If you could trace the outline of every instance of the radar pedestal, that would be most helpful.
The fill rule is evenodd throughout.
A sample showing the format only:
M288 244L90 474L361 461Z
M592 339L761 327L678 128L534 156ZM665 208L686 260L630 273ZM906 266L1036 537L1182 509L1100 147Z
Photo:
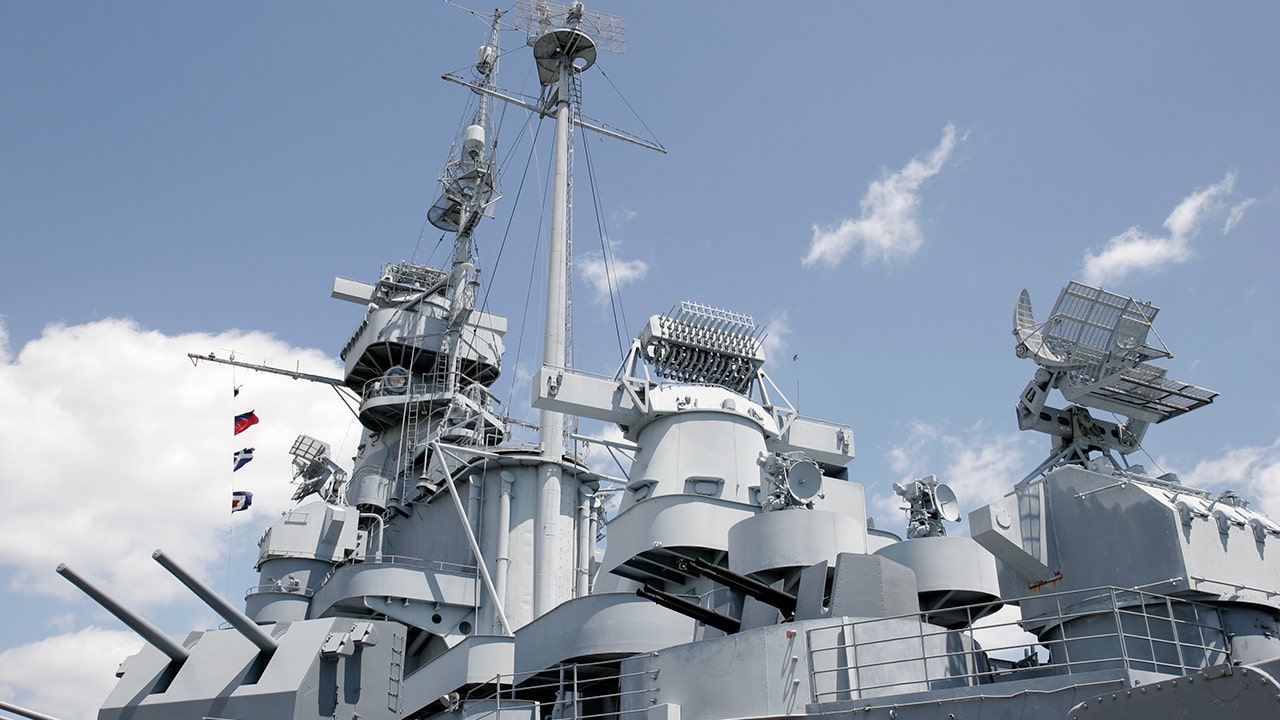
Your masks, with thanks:
M915 573L920 607L927 622L951 629L967 627L1001 607L999 581L994 556L969 537L947 537L943 522L958 522L961 514L956 494L946 485L938 482L934 474L906 483L893 483L894 490L909 503L908 512L907 540L878 549L873 554L908 567Z

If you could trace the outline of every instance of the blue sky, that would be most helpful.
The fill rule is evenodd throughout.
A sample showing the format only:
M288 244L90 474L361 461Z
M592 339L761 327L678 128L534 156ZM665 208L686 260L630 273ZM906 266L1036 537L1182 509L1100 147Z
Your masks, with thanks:
M1280 6L1268 2L896 3L598 3L589 8L626 17L627 53L603 55L584 79L585 115L660 140L667 155L588 135L577 155L575 352L581 368L612 373L620 359L611 310L591 282L602 249L595 208L622 273L627 334L684 298L745 312L770 326L771 376L805 414L853 425L858 458L850 466L882 528L902 528L889 483L932 472L956 488L967 511L993 498L1043 458L1048 441L1017 432L1012 406L1035 367L1013 356L1010 315L1024 286L1042 319L1068 279L1092 279L1163 308L1155 328L1173 351L1169 375L1223 392L1210 407L1150 430L1138 461L1249 495L1274 515L1280 511L1280 392L1270 380L1279 349L1280 142L1277 138ZM372 279L384 261L443 259L424 217L470 93L438 79L443 72L465 73L487 31L466 13L436 2L0 3L0 328L0 478L7 498L0 555L0 697L64 717L89 717L131 637L51 572L62 559L117 592L171 633L217 623L148 561L159 546L239 602L261 530L289 500L287 444L302 431L346 448L358 433L330 389L186 363L185 352L236 351L244 358L328 375L361 309L327 297L333 275ZM547 159L531 160L524 117L508 110L502 133L505 196L478 240L490 310L511 317L501 392L516 411L527 404L527 375L540 359L537 298L545 233L535 230ZM529 53L515 34L504 34L501 85L536 94ZM221 505L230 485L249 483L262 501L229 521ZM258 458L232 480L223 462L241 439L260 448ZM264 423L233 441L224 432L230 414L254 408ZM62 649L74 646L99 659L70 670ZM67 676L87 689L68 698ZM581 171L595 169L598 199Z

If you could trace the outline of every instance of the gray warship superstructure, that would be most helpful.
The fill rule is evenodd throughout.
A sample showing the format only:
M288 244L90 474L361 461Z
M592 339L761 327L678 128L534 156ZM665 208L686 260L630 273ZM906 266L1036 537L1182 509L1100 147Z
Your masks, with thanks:
M260 541L259 580L239 611L158 550L156 559L227 621L229 627L169 637L64 566L58 570L142 635L148 644L123 662L99 720L199 719L720 720L731 718L1192 718L1227 713L1248 717L1280 717L1280 526L1231 493L1215 496L1127 463L1150 426L1210 403L1216 393L1170 379L1154 362L1170 355L1151 330L1156 306L1074 282L1065 287L1047 321L1037 324L1025 291L1014 307L1015 348L1038 367L1017 403L1019 426L1051 437L1051 454L1003 498L968 514L971 537L949 536L943 524L960 518L959 498L932 475L894 486L910 509L904 536L871 526L861 485L848 479L854 439L850 426L800 416L766 374L761 329L746 315L688 301L647 320L612 377L568 367L564 327L570 129L597 130L577 114L580 76L621 29L619 20L539 0L521 5L543 90L532 111L557 119L556 162L543 366L532 380L533 405L541 412L538 442L517 443L491 389L500 372L506 320L478 308L472 233L498 195L488 98L513 99L496 89L497 23L468 86L485 99L456 144L429 222L456 236L449 268L403 262L385 265L375 283L336 279L332 295L368 308L343 350L344 386L358 395L363 436L349 476L319 440L301 435L293 448L298 505L267 530ZM566 414L615 424L623 440L599 442L632 458L623 478L594 473L567 445ZM607 521L601 507L607 494L621 500ZM1126 418L1116 423L1092 417L1090 408ZM1070 404L1060 409L1047 404L1055 389Z

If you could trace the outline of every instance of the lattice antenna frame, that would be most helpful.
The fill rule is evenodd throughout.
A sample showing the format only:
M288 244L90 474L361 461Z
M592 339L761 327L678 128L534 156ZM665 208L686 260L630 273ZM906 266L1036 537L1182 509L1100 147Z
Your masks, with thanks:
M763 349L764 328L756 325L751 316L684 300L667 314L652 316L637 338L645 358L658 376L679 382L718 385L745 395L757 378L765 360Z
M620 17L586 10L581 2L563 3L546 0L518 0L515 10L515 28L526 34L526 43L531 46L551 29L570 28L582 31L591 37L599 49L618 54L625 53L625 20Z
M1037 326L1026 289L1022 291L1015 305L1013 320L1016 355L1033 360L1039 367L1019 398L1017 414L1020 429L1041 431L1058 438L1052 455L1028 479L1065 462L1086 462L1091 451L1102 451L1118 469L1110 451L1126 455L1139 449L1147 427L1210 404L1219 393L1166 377L1166 370L1148 361L1173 356L1151 326L1160 309L1148 302L1072 281L1064 287L1048 320ZM1047 393L1056 388L1072 405L1062 410L1046 405ZM1087 407L1127 417L1123 423L1113 423L1091 417Z
M314 493L319 495L327 501L334 502L348 474L330 459L330 445L305 435L298 435L289 453L293 456L293 476L298 486L292 498L297 502Z

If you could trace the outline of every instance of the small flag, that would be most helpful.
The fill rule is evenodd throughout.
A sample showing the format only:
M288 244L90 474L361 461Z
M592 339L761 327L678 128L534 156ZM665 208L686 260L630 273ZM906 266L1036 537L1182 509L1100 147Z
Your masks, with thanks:
M248 509L252 505L253 494L248 491L235 491L232 493L231 512L236 512Z
M234 423L234 435L237 435L254 425L259 423L259 419L251 409L249 412L235 416Z
M242 386L234 386L233 391L233 397L237 397L239 394L241 387Z
M254 454L254 448L245 448L234 453L234 463L233 472L238 470L249 462L253 460Z

